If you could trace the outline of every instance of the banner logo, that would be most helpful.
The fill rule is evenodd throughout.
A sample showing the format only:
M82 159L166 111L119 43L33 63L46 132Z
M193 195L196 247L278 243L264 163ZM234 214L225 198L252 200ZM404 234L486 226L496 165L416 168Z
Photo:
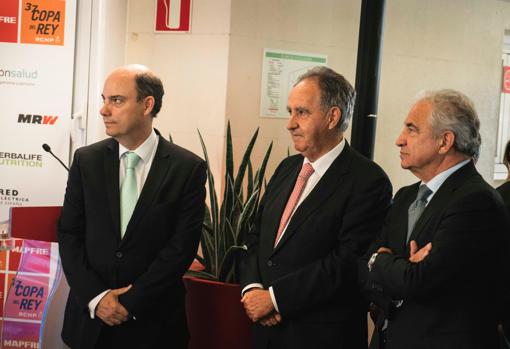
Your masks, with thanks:
M29 202L29 198L22 195L21 196L19 192L17 189L9 188L4 188L0 187L0 205L5 205L10 207L15 206L22 206L24 202L25 203Z
M38 70L28 70L24 68L18 69L7 69L0 67L0 84L18 85L33 86L38 78Z
M17 153L11 152L0 152L0 166L8 166L31 167L43 167L42 154Z
M18 12L19 0L0 0L0 42L5 42L16 43L18 40Z
M57 0L23 0L21 22L21 43L56 45L64 45L65 9L65 1Z
M45 116L33 114L19 114L18 117L18 123L24 123L44 125L54 125L58 119L58 116L44 115Z

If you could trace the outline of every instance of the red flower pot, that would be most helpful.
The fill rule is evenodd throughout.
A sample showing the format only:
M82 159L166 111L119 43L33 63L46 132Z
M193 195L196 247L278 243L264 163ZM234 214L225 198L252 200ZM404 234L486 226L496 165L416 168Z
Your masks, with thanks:
M187 315L191 338L190 340L189 349L250 349L251 345L251 322L244 312L244 309L240 301L241 295L241 290L239 284L230 284L202 279L191 277L184 277L184 282L187 292L186 305Z

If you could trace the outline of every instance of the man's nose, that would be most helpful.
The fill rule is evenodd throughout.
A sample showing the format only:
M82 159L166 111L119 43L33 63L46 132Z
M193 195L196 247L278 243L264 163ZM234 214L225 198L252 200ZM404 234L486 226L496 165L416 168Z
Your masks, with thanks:
M108 107L108 104L104 102L103 103L103 104L100 110L100 114L103 116L108 116L110 115L110 111Z
M401 132L395 141L395 145L399 147L401 147L405 145L405 139L403 135L403 132Z
M291 112L289 116L288 122L286 127L287 127L288 130L292 130L296 128L297 126L296 120L295 117L295 113L293 113Z

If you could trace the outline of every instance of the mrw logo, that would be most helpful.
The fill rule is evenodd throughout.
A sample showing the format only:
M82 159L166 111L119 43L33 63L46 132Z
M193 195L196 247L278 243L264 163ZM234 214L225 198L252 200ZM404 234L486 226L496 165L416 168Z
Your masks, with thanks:
M18 123L40 124L41 125L54 125L58 119L58 116L45 115L29 114L19 114L18 117Z

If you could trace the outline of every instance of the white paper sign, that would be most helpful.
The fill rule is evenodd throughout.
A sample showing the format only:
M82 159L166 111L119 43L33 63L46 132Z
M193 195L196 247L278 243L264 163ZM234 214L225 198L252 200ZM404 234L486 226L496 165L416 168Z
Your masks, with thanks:
M314 66L323 66L327 65L327 56L318 54L302 53L293 52L269 49L264 49L263 56L262 81L261 88L260 113L262 117L288 118L288 113L286 108L288 95L298 77Z

